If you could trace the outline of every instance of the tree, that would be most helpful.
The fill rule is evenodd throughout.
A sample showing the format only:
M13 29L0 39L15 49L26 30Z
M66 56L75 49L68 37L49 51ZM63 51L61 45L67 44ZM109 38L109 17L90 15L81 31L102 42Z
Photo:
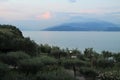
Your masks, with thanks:
M13 37L18 38L18 37L23 38L22 32L15 26L11 25L0 25L0 32L4 33L8 35L12 35Z
M91 58L93 55L93 48L85 48L84 53L84 54L87 58Z
M89 58L91 65L92 68L93 66L93 60L94 56L93 58L95 51L93 51L93 48L86 48L84 52L84 55L88 58Z
M38 46L40 47L39 48L40 52L45 53L50 53L51 49L51 48L52 47L47 44L43 44L45 45L42 44Z
M116 53L118 54L113 54L113 56L116 62L120 62L120 53Z
M65 68L70 69L72 69L74 71L74 75L76 78L76 74L77 68L78 68L82 65L84 65L84 62L78 59L62 59L62 64L63 64Z
M48 55L53 56L56 58L60 59L61 55L61 51L59 47L54 47L56 46L52 47L50 54Z
M14 26L8 25L0 25L0 51L3 52L8 53L6 52L19 51L23 51L31 55L32 56L36 56L38 53L38 46L34 41L29 38L27 38L23 37L22 33L19 29Z
M70 59L72 57L78 58L77 57L81 55L81 52L79 50L75 49L71 50L69 50L69 55Z
M112 68L114 65L114 61L111 60L99 59L96 64L97 67L100 68L104 69L107 68Z
M108 51L102 51L102 54L105 60L106 58L108 61L108 58L112 56L112 53Z

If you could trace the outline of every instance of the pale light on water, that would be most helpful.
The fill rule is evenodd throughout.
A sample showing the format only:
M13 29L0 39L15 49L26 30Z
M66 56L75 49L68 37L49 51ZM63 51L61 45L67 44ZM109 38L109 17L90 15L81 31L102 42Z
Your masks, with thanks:
M73 32L69 31L71 32L60 31L62 32L58 31L23 31L23 35L26 37L30 37L33 40L39 44L47 44L45 43L52 45L58 46L64 48L68 48L72 49L73 48L77 48L81 50L82 51L86 48L93 48L97 51L107 50L115 52L120 52L120 32Z

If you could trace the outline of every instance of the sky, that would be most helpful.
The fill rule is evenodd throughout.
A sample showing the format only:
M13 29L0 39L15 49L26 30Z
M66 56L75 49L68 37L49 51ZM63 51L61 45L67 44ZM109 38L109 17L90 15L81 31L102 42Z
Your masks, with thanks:
M53 26L72 21L75 21L79 19L79 21L90 19L89 20L95 19L93 20L100 20L110 22L115 24L120 25L120 0L0 0L0 24L9 24L14 25L16 26L22 30L38 30Z

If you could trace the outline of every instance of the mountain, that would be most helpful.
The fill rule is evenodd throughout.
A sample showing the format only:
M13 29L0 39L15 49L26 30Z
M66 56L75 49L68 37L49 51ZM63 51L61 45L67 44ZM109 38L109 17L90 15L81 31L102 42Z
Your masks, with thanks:
M101 21L97 22L96 20L96 22L94 21L92 22L72 22L74 23L70 22L72 23L67 23L52 27L44 29L44 31L120 31L120 27L112 23Z

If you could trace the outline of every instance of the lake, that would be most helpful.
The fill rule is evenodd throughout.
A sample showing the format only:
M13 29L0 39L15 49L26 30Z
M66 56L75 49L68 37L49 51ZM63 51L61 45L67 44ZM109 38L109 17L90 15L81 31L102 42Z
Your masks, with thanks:
M69 32L65 31L22 31L24 36L26 37L30 37L33 40L39 44L47 44L61 47L62 48L67 48L71 49L75 48L73 49L77 48L82 51L86 48L95 48L93 49L99 52L103 50L108 50L114 52L120 52L120 32L86 32L82 31L84 32L68 31Z

